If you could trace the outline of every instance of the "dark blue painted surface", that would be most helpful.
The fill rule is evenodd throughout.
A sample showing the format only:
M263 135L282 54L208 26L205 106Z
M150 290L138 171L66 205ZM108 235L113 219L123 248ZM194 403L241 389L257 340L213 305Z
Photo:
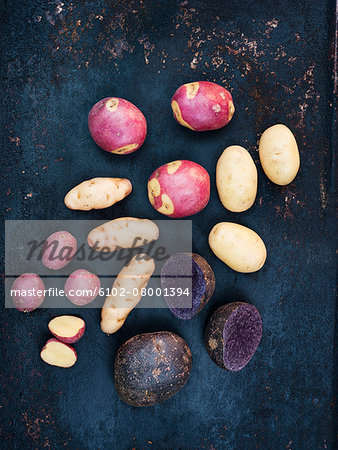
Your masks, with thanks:
M126 215L160 219L146 199L146 179L158 165L177 159L191 159L203 165L212 175L212 197L206 209L193 218L193 250L208 259L216 274L216 290L213 300L195 319L185 324L163 310L135 310L117 335L106 337L99 329L100 310L85 310L82 315L88 325L85 337L75 345L80 359L70 371L44 366L38 354L48 336L47 323L56 312L44 309L25 316L14 310L2 310L1 375L1 448L60 448L95 449L159 448L300 449L334 448L334 353L335 299L334 247L333 84L332 80L334 1L181 1L40 1L1 1L2 59L2 159L3 219L109 219ZM182 391L164 404L146 409L135 409L122 403L115 392L112 375L114 355L118 346L135 333L171 329L187 340L195 360L189 381ZM263 315L264 337L252 362L241 372L233 374L222 371L212 363L203 347L203 334L208 317L219 305L236 300L252 302ZM110 95L124 97L139 106L148 120L149 132L144 147L127 158L104 153L92 142L87 127L87 114L94 102ZM237 111L230 125L220 131L197 134L175 124L170 108L170 97L180 84L201 79L218 82L231 90ZM247 213L233 214L223 209L215 190L215 164L222 150L233 143L247 147L259 167L259 185L256 203ZM212 255L206 239L213 224L226 219L250 226L262 236L268 248L268 261L260 273L248 275L234 273ZM283 188L273 185L264 175L258 160L257 143L260 134L269 126L282 121L294 131L301 153L301 170L292 185ZM119 205L106 210L87 213L67 210L63 203L64 194L78 182L96 176L118 176L131 178L135 191Z

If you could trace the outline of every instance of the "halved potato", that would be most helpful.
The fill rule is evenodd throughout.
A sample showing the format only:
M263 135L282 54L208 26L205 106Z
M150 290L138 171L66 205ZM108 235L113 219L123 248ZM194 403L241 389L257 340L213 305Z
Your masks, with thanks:
M74 349L70 346L54 338L48 340L41 352L40 355L43 361L51 365L64 368L68 368L73 366L77 360L77 355Z

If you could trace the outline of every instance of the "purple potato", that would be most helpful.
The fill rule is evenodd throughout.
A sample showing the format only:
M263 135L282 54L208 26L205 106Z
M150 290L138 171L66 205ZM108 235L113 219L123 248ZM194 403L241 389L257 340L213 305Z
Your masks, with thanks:
M174 395L184 386L188 379L192 365L192 357L191 352L186 342L179 336L171 332L164 331L162 332L146 333L137 335L130 339L121 346L117 352L114 367L114 372L115 386L118 394L123 401L134 406L148 406L160 403L168 399Z
M215 279L213 271L205 259L199 255L194 253L179 253L170 257L163 267L161 273L162 292L169 308L174 315L179 318L184 320L188 320L192 318L202 310L212 296L215 288ZM180 295L181 290L189 290L189 295Z
M257 309L251 304L240 302L235 302L223 306L217 309L213 314L207 326L205 336L205 347L211 359L220 367L227 370L235 372L244 368L249 362L253 356L260 342L262 335L262 319Z

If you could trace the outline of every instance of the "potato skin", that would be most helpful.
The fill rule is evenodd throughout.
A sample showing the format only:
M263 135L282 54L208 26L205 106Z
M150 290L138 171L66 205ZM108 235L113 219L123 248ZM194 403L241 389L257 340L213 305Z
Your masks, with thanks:
M101 312L101 330L105 333L112 334L119 330L123 325L129 314L142 298L142 289L146 287L155 269L155 265L154 260L145 254L136 254L129 262L119 273L114 282L111 294L107 296ZM114 290L117 293L114 295Z
M43 291L45 290L45 286L42 280L37 273L24 273L15 279L11 287L12 292L16 290L27 295L19 295L13 292L12 297L13 302L17 310L21 312L30 312L38 308L43 302L45 297L44 292L41 292L41 295L38 295L36 291ZM28 292L23 291L28 291L35 289L35 296L33 291L31 296Z
M206 287L205 292L200 301L200 306L196 314L200 312L209 301L212 297L214 293L216 282L214 273L211 267L205 259L200 255L195 253L191 253L192 257L195 262L200 268L202 270L205 281Z
M40 353L40 356L43 361L48 364L59 367L66 368L72 367L77 361L77 354L75 350L72 346L61 341L55 338L50 338L46 343ZM57 345L59 348L58 353L62 350L63 354L60 359L64 362L61 363L57 358L50 358L49 346Z
M115 386L118 394L123 401L134 406L150 406L163 402L177 393L187 382L192 366L192 355L187 343L180 337L174 333L166 331L147 333L137 335L130 339L121 346L117 352L114 367Z
M219 196L222 203L225 208L233 212L242 212L248 210L253 204L255 200L257 192L257 169L251 156L247 150L242 147L237 145L233 145L225 149L217 162L216 171L216 183Z
M282 124L277 124L267 129L262 135L259 144L259 156L264 171L267 177L273 182L278 185L286 185L292 182L298 172L300 165L300 157L296 140L293 134L289 128Z
M88 121L88 125L91 136L97 145L108 152L123 155L129 154L137 150L144 142L147 132L147 125L145 117L139 109L129 101L115 97L109 97L101 100L95 104L89 112Z
M47 238L43 248L42 262L44 266L52 270L59 270L63 268L70 263L72 259L76 253L77 249L77 240L72 234L67 231L59 231L54 233Z
M187 160L180 160L165 164L154 171L148 181L148 198L153 207L160 213L173 218L179 218L189 216L197 213L204 209L208 203L210 196L210 180L208 172L201 166L194 162Z
M239 224L228 222L222 222L215 225L212 229L209 235L209 244L215 255L231 268L237 272L248 273L255 272L262 268L265 262L267 254L265 244L258 234L252 230Z
M78 317L74 316L66 315L62 315L64 316L57 316L48 323L48 327L49 331L53 334L56 339L63 342L64 343L68 344L72 344L78 341L83 337L85 330L85 324L84 320ZM67 337L68 336L61 336L57 334L57 325L56 327L57 322L64 321L74 320L74 319L79 323L81 323L81 327L80 327L75 335Z
M141 219L130 217L122 217L105 223L94 229L90 232L87 238L88 245L98 251L113 252L119 248L134 248L144 245L144 239L148 242L158 239L159 233L159 229L155 223L148 219Z
M235 372L244 368L249 362L253 356L262 337L262 320L258 311L253 305L243 302L234 302L220 307L214 312L209 321L206 328L204 342L205 347L212 361L221 368L227 370Z
M174 116L177 122L186 127L196 131L203 131L219 129L223 127L229 123L234 113L235 109L231 94L223 87L214 83L206 81L200 81L182 85L176 91L172 98L171 103Z
M65 294L70 301L74 304L78 306L83 306L88 304L92 302L97 296L101 287L101 283L98 276L84 269L78 269L70 274L65 284L64 288ZM76 291L82 291L82 295L78 295L81 293Z
M204 342L205 347L210 357L215 364L221 368L226 369L224 362L223 353L223 331L225 324L232 312L236 310L242 303L240 302L236 302L219 307L214 313L213 313L207 325L205 333Z
M69 209L76 210L81 210L88 211L94 209L103 209L111 206L125 198L132 190L132 184L128 179L116 178L92 178L94 179L84 181L69 191L65 197L64 202Z
M205 259L201 256L195 253L178 253L170 257L163 266L161 272L161 283L163 295L173 315L178 318L184 320L190 320L201 311L211 298L214 292L215 286L215 278L213 270ZM192 276L191 283L191 308L180 307L182 304L182 297L170 294L171 287L175 292L178 287L184 288L186 280L190 275Z

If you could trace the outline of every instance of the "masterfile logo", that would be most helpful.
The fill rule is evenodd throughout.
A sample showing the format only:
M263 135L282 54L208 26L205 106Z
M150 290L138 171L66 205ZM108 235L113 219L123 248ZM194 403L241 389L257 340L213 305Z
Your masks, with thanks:
M142 299L138 307L167 308L164 296L177 296L182 307L190 307L192 292L192 267L184 268L185 274L179 267L177 276L182 282L174 292L164 292L160 281L161 270L168 258L178 253L192 253L192 222L188 220L133 221L131 227L129 218L121 218L119 224L124 227L109 226L113 221L32 221L28 220L6 221L5 246L6 307L28 311L26 299L33 298L35 303L44 308L64 308L77 306L96 308L101 308L107 296L113 296L118 307L127 307L132 298L138 297ZM150 260L153 267L147 284L142 283L142 269ZM132 276L140 281L134 285L119 282ZM148 223L156 233L151 233L144 225Z

